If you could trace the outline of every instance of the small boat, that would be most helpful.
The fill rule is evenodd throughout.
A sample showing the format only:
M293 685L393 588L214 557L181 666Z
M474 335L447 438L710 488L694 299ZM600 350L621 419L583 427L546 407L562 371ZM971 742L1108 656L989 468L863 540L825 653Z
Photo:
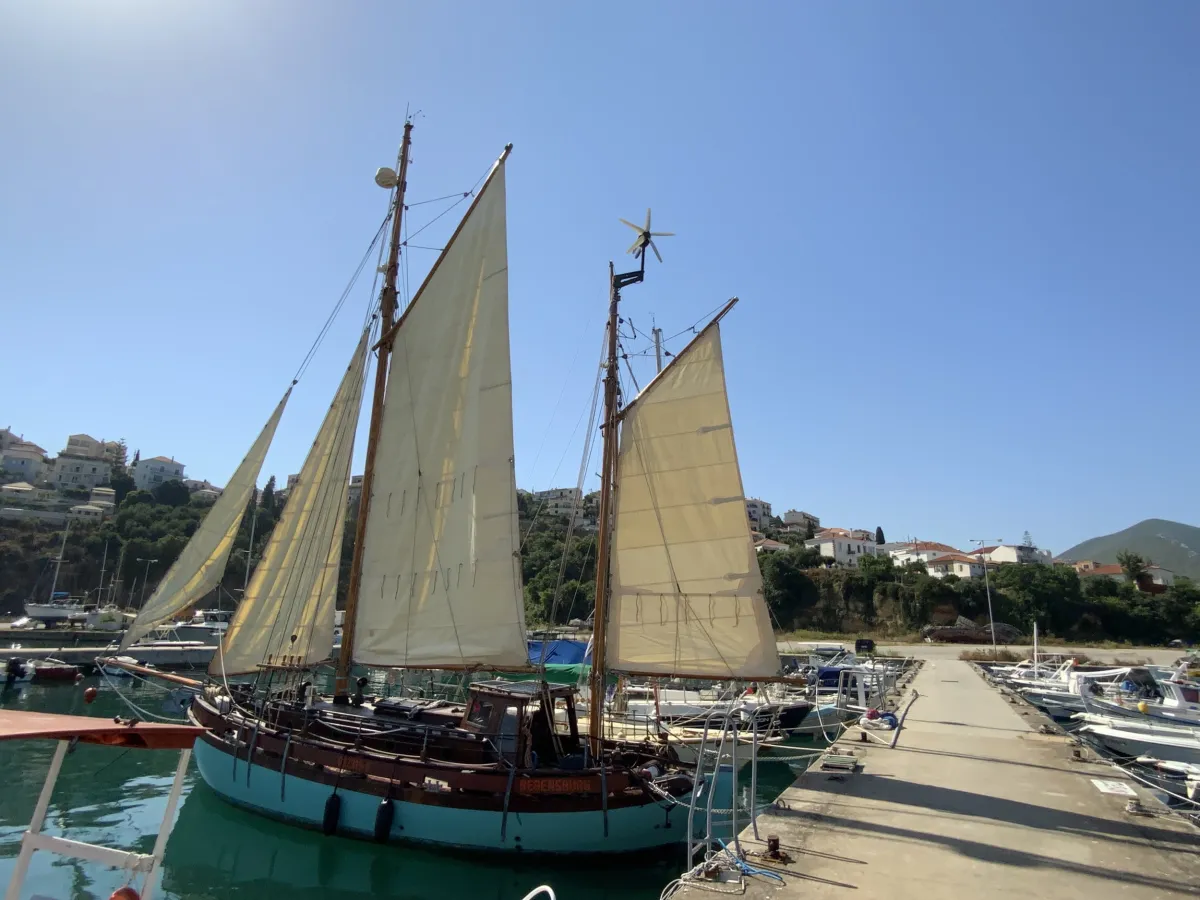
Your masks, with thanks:
M1149 670L1142 668L1130 669L1117 694L1113 696L1083 696L1083 702L1089 711L1102 715L1129 718L1147 717L1169 725L1200 726L1200 685L1186 678L1186 665L1167 678L1157 680Z
M0 684L8 685L32 682L73 681L82 673L80 667L55 659L26 660L18 657L13 657L8 660L0 677Z
M1194 729L1174 727L1147 721L1084 714L1080 718L1084 723L1079 729L1080 734L1089 737L1117 756L1132 759L1145 756L1178 763L1200 764L1200 732Z

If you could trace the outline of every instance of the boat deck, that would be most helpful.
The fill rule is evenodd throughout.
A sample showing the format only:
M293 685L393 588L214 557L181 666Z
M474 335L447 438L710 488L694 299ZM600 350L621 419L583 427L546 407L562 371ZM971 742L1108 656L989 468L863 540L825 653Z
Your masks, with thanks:
M878 744L862 745L848 735L836 746L858 752L862 765L854 775L809 770L781 795L777 807L758 817L759 842L748 828L741 835L745 851L762 851L767 834L775 834L794 861L781 868L784 884L756 876L747 879L746 897L886 897L890 900L1032 896L1076 900L1119 896L1128 900L1193 897L1200 893L1200 831L1174 817L1133 815L1124 811L1129 795L1104 793L1093 780L1133 785L1108 763L1074 761L1071 738L1037 731L1044 718L1031 709L1024 717L965 662L941 659L926 664L912 685L920 693L894 751ZM1141 786L1135 786L1147 809L1161 810ZM690 896L711 896L711 892L689 887Z

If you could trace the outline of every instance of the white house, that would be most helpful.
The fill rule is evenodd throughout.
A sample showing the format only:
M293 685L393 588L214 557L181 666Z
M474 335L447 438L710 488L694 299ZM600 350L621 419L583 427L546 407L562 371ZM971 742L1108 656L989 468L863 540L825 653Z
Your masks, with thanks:
M111 510L96 505L88 504L82 504L71 507L67 514L71 519L97 522L102 521Z
M997 545L985 547L970 551L970 555L993 564L1011 563L1032 564L1043 564L1048 565L1052 563L1052 556L1049 551L1039 549L1030 545Z
M927 571L930 576L940 578L950 575L955 575L961 578L981 578L984 574L984 564L977 558L956 552L932 558L927 564Z
M829 529L816 537L805 541L805 548L818 549L822 557L832 560L836 563L849 567L856 568L861 557L865 555L875 556L880 552L873 540L867 540L861 537L852 537L848 533L838 534L843 529Z
M115 490L110 487L96 487L92 489L89 501L90 505L106 508L110 512L115 509L116 503L116 499Z
M45 450L32 442L13 440L0 453L0 467L9 473L17 475L23 480L31 484L35 483L43 473Z
M582 500L582 493L580 488L559 488L532 492L535 513L569 517L574 506Z
M1081 579L1096 577L1109 577L1119 582L1123 582L1127 580L1125 573L1121 566L1116 564L1101 564L1091 561L1085 561L1081 564L1077 563L1075 567ZM1152 565L1146 567L1147 575L1152 583L1166 587L1172 586L1176 582L1174 573L1160 566Z
M131 466L130 471L136 486L139 490L151 490L156 486L167 481L176 480L183 480L185 465L170 458L162 456L157 456L150 458L142 458Z
M788 510L783 516L781 530L787 533L806 533L811 525L814 535L821 530L819 517L804 511Z
M887 551L892 558L895 566L903 566L911 562L918 562L922 564L928 564L937 558L949 555L962 555L962 551L942 543L930 541L911 541L900 544L889 544Z
M348 506L353 506L361 500L363 480L363 475L351 475L348 489L347 500Z
M111 463L102 458L76 456L63 453L54 460L52 482L57 490L78 489L88 490L109 483L111 471Z
M748 519L752 528L761 532L770 526L772 516L770 503L757 498L747 498L745 502Z

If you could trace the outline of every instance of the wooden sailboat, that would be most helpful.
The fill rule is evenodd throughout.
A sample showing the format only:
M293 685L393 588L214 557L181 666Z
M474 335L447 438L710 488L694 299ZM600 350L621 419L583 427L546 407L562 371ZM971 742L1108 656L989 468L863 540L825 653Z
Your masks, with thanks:
M474 683L464 704L364 697L366 678L351 683L351 667L517 671L529 669L519 558L509 351L505 172L506 148L412 302L397 317L396 280L411 122L405 128L398 174L384 169L376 180L395 188L391 241L376 342L364 332L214 663L210 682L189 712L206 730L194 754L204 780L227 800L269 816L352 836L494 850L561 853L626 851L683 842L687 805L696 791L729 790L729 771L700 782L662 744L618 742L580 733L574 686L495 680ZM605 670L749 679L777 673L778 664L746 517L725 391L718 316L633 403L621 410L618 397L616 330L621 287L641 279L642 272L611 276L596 627L590 721L600 722ZM223 504L228 488L130 632L136 636L191 602L224 565L247 498ZM369 352L378 354L362 492L334 693L317 697L307 672L331 657L335 598L351 452ZM286 395L230 483L248 498ZM230 676L256 675L253 683L229 683Z

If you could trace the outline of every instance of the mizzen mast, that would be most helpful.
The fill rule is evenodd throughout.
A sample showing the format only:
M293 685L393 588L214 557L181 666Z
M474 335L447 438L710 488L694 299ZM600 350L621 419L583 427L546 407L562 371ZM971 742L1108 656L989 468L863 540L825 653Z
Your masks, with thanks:
M335 700L348 697L348 675L352 660L356 613L361 586L366 526L371 498L376 453L380 437L390 355L394 338L393 324L398 306L397 297L397 283L407 171L413 123L409 119L404 126L398 172L382 169L376 174L376 181L381 187L395 187L395 206L392 217L389 250L380 309L382 339L377 347L376 373L361 494L355 532L353 555L344 616L342 642L337 664L334 690Z

